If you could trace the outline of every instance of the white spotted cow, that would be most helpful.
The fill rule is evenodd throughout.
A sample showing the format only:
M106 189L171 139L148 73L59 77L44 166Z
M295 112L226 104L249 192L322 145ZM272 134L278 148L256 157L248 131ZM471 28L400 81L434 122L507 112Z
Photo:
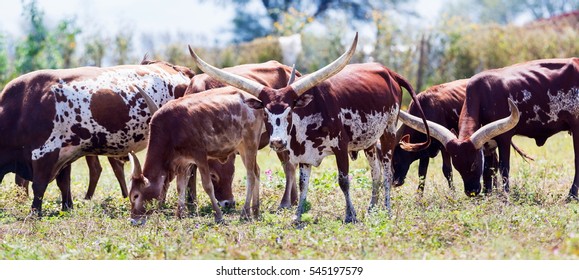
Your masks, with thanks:
M21 76L8 83L0 95L0 167L0 181L7 172L13 172L25 179L32 181L33 197L32 211L41 215L43 197L48 183L56 178L62 195L62 209L72 208L72 199L70 191L70 164L81 156L89 155L125 156L131 151L139 151L146 147L148 135L148 123L151 117L147 105L135 87L140 86L150 95L156 104L161 105L182 95L194 73L186 67L175 66L161 61L145 61L140 65L127 65L103 68L90 67L56 70L45 70L35 71Z
M356 214L350 198L348 173L349 169L348 152L364 150L372 168L373 194L371 205L376 203L378 186L383 184L386 190L385 203L390 210L389 192L392 176L391 164L392 152L395 145L396 122L402 94L401 87L405 87L415 99L413 89L406 80L394 72L377 63L347 65L355 50L357 39L357 35L350 49L339 58L327 66L309 75L304 76L288 86L278 89L267 87L248 79L218 69L204 62L190 49L191 54L198 67L208 74L223 82L230 84L257 96L267 115L266 128L270 137L270 147L277 152L288 151L290 164L300 165L300 186L301 192L297 209L296 222L300 220L307 194L311 166L318 166L325 157L332 154L336 156L339 174L338 182L346 200L346 211L345 222L356 222ZM380 140L385 155L379 160L376 156L375 143ZM408 146L407 149L420 149L429 145L429 139L424 143ZM378 182L381 173L384 169L384 183Z

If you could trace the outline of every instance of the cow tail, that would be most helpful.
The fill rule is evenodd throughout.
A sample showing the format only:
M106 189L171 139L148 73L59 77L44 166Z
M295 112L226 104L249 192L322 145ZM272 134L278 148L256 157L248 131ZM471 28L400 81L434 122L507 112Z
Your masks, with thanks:
M412 100L416 105L419 110L420 114L426 129L427 139L425 142L413 144L409 143L410 137L408 134L403 136L400 141L400 144L403 149L409 151L419 151L424 149L428 147L431 142L431 138L429 128L422 108L419 102L416 97L416 94L413 88L408 81L397 73L391 72L393 76L399 85L407 90L411 96Z

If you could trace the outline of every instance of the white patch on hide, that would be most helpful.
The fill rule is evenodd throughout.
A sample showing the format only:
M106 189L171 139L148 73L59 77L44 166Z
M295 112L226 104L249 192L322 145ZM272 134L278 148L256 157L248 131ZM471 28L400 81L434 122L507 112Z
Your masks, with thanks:
M79 124L92 135L99 133L105 134L106 146L99 150L106 155L125 155L132 150L137 151L145 149L148 135L148 126L145 122L151 116L147 108L141 110L140 105L145 102L133 86L137 85L147 92L157 105L162 105L174 98L169 92L169 85L175 86L189 83L189 79L181 73L175 74L169 74L160 67L153 65L144 65L129 69L119 69L104 72L98 76L82 80L66 82L61 81L51 87L51 93L54 94L56 112L54 122L54 127L47 141L40 147L32 151L32 160L38 160L48 153L60 149L60 156L72 158L82 153L83 148L90 149L92 145L91 139L81 139L79 146L71 146L70 142L73 137L78 137L71 130L72 125ZM129 108L129 121L124 128L114 132L109 131L95 121L90 110L92 94L102 89L108 89L119 95L123 91L126 95L121 95L125 104L129 104L129 100L137 99L135 106ZM145 136L139 141L135 142L132 136L141 134ZM59 98L67 100L63 102L58 102ZM145 110L145 117L140 113ZM116 112L110 112L113 116Z

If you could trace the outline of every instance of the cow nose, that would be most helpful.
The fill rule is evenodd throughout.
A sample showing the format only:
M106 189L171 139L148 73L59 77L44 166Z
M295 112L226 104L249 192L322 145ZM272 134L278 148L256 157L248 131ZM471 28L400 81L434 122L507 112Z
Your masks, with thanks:
M226 209L233 208L235 207L235 201L233 200L223 200L218 202L219 206Z
M270 147L275 150L280 150L285 148L287 143L283 140L278 138L274 139L271 139L270 142Z

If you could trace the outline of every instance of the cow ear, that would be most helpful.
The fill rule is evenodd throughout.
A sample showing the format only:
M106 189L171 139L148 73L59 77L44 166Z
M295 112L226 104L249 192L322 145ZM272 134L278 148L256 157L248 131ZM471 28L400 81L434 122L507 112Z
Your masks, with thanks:
M259 100L251 98L247 98L249 99L244 99L244 103L250 107L251 108L256 110L264 108L263 103Z
M294 103L294 108L299 108L307 106L313 99L313 94L306 92L297 98Z

